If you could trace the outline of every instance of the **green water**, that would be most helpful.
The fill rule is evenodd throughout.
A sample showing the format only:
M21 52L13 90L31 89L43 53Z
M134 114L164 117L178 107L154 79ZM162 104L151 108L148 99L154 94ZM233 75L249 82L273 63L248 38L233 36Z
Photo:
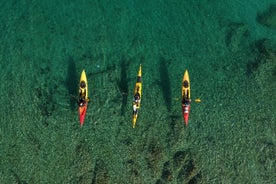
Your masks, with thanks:
M273 183L276 178L276 52L276 14L275 1L269 0L242 2L237 0L227 1L211 1L207 0L195 1L172 0L130 1L39 1L24 0L2 2L0 14L0 100L0 123L0 184L19 183L127 183L154 183ZM87 72L90 101L84 126L80 129L77 105L72 97L77 94L79 78L83 68ZM191 85L191 99L202 98L202 103L192 102L188 127L184 126L181 109L181 82L185 69L189 70ZM136 128L132 129L132 98L138 67L141 62L143 69L143 96Z

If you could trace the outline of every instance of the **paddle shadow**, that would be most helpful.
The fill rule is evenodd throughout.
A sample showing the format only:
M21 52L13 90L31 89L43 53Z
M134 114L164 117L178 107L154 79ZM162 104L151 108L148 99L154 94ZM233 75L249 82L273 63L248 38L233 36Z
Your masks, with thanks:
M167 108L170 113L171 109L171 83L169 77L168 69L167 68L167 64L165 58L161 57L160 60L159 70L160 76L160 80L159 84L161 88L162 94L163 92L163 97Z
M122 97L122 102L121 100L122 105L121 110L121 114L122 116L125 112L128 100L127 102L127 100L128 94L127 96L128 91L129 87L128 89L127 73L128 65L125 58L123 57L121 60L120 69L121 67L120 79L118 79L117 84L121 93Z
M68 91L69 95L75 96L77 94L78 82L78 77L76 71L76 67L75 62L72 57L69 57L68 62L69 63L68 66L67 71L66 84L65 84ZM70 97L70 109L73 111L75 111L76 103L76 99L72 97Z

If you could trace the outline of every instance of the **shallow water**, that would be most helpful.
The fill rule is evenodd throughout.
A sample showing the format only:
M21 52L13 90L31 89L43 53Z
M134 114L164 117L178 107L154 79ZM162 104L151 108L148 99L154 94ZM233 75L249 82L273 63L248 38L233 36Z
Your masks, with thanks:
M1 42L0 49L0 97L1 101L0 112L1 125L0 134L0 183L246 183L274 183L276 176L276 138L275 133L276 105L276 34L275 23L276 17L275 4L270 0L260 2L220 1L215 2L207 0L188 2L179 0L167 1L122 1L118 2L106 1L73 1L69 3L64 1L25 1L8 1L2 4L0 15ZM77 106L73 97L77 94L79 78L83 68L88 76L90 102L84 126L80 129ZM201 98L201 103L192 102L188 127L184 126L181 109L181 82L185 69L189 69L192 99ZM132 98L138 67L141 62L143 69L143 96L136 128L132 129Z

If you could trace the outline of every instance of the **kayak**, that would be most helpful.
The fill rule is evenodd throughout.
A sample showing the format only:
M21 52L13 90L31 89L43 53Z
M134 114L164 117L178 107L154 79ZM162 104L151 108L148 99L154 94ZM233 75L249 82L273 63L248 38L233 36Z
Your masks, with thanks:
M137 76L137 78L134 90L133 103L132 101L133 109L133 120L132 127L135 128L137 119L138 117L138 113L140 109L141 98L142 94L142 83L141 79L142 75L142 67L140 63L139 70Z
M85 118L88 105L89 98L88 97L88 86L86 74L84 69L81 74L79 88L79 96L78 103L79 107L78 108L79 114L80 126L82 127L84 123L84 120Z
M190 82L189 77L188 70L186 70L183 77L182 84L182 111L184 122L186 126L188 125L188 121L190 110L190 105L191 101L190 96Z

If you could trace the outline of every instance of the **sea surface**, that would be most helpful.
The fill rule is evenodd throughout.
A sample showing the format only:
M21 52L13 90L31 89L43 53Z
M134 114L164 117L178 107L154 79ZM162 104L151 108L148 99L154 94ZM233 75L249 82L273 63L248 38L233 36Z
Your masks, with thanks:
M0 184L86 183L99 184L146 184L185 183L195 184L204 183L274 183L276 178L276 0L211 0L123 0L119 1L103 0L73 0L69 1L33 0L11 0L1 2L0 23ZM80 127L77 104L75 98L78 94L80 75L84 68L87 74L90 100L84 125ZM188 127L184 125L181 107L181 86L183 74L187 68L190 76L192 101ZM138 69L142 64L142 77L143 91L140 109L136 127L132 129L132 99ZM194 102L198 98L202 99L200 103Z

